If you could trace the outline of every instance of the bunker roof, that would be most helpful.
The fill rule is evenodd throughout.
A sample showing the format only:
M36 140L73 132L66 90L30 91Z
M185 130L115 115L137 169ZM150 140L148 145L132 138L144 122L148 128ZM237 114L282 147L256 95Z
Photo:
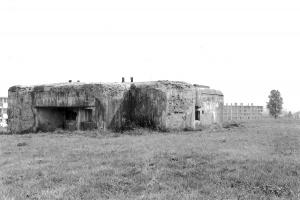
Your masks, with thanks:
M190 84L185 82L177 81L161 80L156 81L142 82L123 82L125 83L115 82L108 83L102 82L95 83L73 82L69 82L59 83L47 84L28 86L24 86L18 85L10 87L9 90L11 93L17 90L34 91L38 92L60 89L87 89L95 87L101 87L110 90L123 90L128 88L132 85L143 87L147 87L164 90L171 89L177 89L181 90L186 89L190 90L191 89L195 89L201 90L202 93L206 94L217 95L221 95L223 96L222 92L217 90L211 89L207 86L195 84Z

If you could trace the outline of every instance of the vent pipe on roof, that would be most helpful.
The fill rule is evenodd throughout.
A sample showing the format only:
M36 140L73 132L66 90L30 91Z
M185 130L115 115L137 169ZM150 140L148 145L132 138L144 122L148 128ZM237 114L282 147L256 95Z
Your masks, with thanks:
M132 83L133 81L133 77L130 77L131 81Z
M125 81L125 78L123 76L122 78L122 83L126 82Z

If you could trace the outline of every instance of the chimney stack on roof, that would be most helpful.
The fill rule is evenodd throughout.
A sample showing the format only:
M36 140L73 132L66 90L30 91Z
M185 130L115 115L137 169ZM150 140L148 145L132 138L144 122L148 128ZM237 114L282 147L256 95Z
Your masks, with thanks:
M123 76L122 78L122 83L126 82L125 81L125 78Z
M133 77L130 77L131 81L132 83L133 81Z

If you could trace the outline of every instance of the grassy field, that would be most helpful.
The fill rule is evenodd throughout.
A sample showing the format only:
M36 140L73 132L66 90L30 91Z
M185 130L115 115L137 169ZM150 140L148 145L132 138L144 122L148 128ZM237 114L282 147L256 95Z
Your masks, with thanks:
M122 135L111 133L101 134L90 132L86 133L82 132L72 133L64 132L18 135L0 135L0 199L43 199L47 200L58 199L166 199L174 200L178 199L300 199L300 121L288 120L263 120L265 121L245 123L241 126L228 129L209 130L198 132L159 133L139 130Z

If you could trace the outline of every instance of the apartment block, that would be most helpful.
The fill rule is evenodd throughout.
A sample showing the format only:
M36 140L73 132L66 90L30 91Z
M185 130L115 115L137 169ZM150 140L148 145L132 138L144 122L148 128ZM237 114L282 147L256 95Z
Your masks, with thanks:
M254 106L253 104L249 105L243 105L242 103L239 105L236 103L232 104L228 104L224 105L223 114L223 121L244 121L261 119L262 118L263 106Z

